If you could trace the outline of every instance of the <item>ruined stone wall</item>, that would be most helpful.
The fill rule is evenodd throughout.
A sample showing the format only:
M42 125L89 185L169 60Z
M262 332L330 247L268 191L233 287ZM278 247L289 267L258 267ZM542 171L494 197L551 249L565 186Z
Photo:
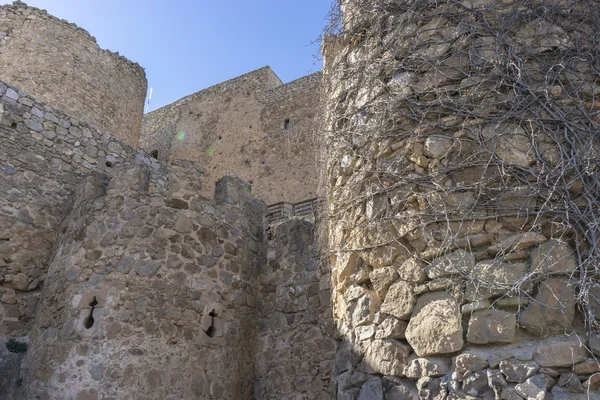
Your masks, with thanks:
M152 190L161 190L167 183L166 169L146 154L131 148L107 134L63 113L0 81L0 306L0 362L3 366L4 377L0 382L0 397L6 394L19 378L20 354L7 352L5 344L14 338L26 342L33 323L53 246L62 221L73 206L75 187L89 172L106 173L114 166L127 160L148 165L152 171L150 182Z
M252 199L249 184L233 177L225 177L217 183L213 202L199 196L201 171L188 162L174 162L170 169L169 189L165 192L149 193L149 168L139 164L122 164L112 169L109 180L103 175L91 175L80 183L72 212L60 230L45 285L24 368L24 398L75 398L164 399L169 398L252 399L254 379L254 355L256 331L256 296L255 279L259 264L266 256L266 241L263 236L265 204Z
M266 193L270 203L277 201L301 201L316 197L316 190L318 186L317 142L316 138L319 134L319 118L321 114L321 96L322 74L319 72L256 95L263 106L260 117L262 130L265 134L263 140L259 143L254 155L260 162L258 176L255 181L258 193Z
M599 164L598 41L600 9L596 1L357 1L343 1L344 18L339 36L329 37L324 47L327 108L327 166L329 250L332 262L333 312L340 338L334 371L338 399L599 399L598 328L598 203L600 192L597 170Z
M292 218L272 228L266 264L262 265L259 276L259 289L257 297L258 317L258 328L256 358L256 379L254 399L290 400L294 399L327 400L332 398L334 392L331 377L336 346L331 308L330 277L328 265L320 259L320 246L315 239L314 224L300 219Z
M36 309L38 289L44 279L46 263L61 222L72 206L75 187L82 177L91 172L105 173L118 163L128 160L148 164L152 170L151 179L152 190L160 190L166 183L165 169L149 156L131 148L107 134L63 113L0 81L0 296L0 337L22 336L27 333Z
M315 128L315 116L319 107L320 73L284 85L270 68L266 67L196 93L144 116L144 125L139 147L149 153L157 151L159 160L165 161L171 158L191 160L204 167L208 184L226 174L231 173L250 181L255 194L270 203L281 201L297 201L315 197L317 183L316 160L312 139Z
M16 2L11 5L0 6L0 80L7 82L56 108L65 110L68 114L108 133L131 146L137 146L141 132L142 118L147 82L143 68L116 53L100 49L92 36L81 28L20 2Z

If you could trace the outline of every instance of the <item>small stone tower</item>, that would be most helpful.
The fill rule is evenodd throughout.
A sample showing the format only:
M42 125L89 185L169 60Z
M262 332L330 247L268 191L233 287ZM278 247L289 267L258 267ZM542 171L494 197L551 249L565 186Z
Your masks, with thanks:
M258 261L266 257L263 220L266 210L264 202L252 199L249 184L234 177L226 177L217 183L214 202L199 197L201 170L188 163L176 163L170 168L169 189L166 193L148 193L149 174L146 165L124 164L115 167L109 179L97 174L79 184L73 211L63 223L49 269L24 369L26 398L79 399L113 398L126 399L225 399L247 399L253 396L255 338L256 334L255 281Z

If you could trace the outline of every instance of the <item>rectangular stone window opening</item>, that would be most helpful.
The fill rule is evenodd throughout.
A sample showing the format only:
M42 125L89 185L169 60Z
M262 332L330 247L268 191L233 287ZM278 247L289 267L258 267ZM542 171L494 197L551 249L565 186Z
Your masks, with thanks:
M291 123L289 118L284 120L284 130L288 130L290 127L290 123Z

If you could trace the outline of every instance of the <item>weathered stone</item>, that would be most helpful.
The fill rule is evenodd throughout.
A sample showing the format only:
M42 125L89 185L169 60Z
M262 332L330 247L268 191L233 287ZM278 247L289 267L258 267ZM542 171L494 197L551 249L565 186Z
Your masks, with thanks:
M410 258L402 263L397 269L398 274L402 280L413 283L420 283L425 281L426 277L424 263L414 258Z
M449 294L438 292L433 293L427 293L420 297L415 307L410 321L407 328L406 335L407 340L417 354L421 357L438 354L452 353L461 349L463 344L461 320L461 316L458 304L454 298Z
M381 378L372 378L363 385L361 389L357 400L378 400L383 399L383 386Z
M577 374L581 374L585 375L600 372L600 362L593 360L588 360L584 362L573 366L573 372Z
M186 216L182 214L180 214L173 228L176 231L180 233L188 233L192 231L193 227L193 221L189 218Z
M555 385L552 389L551 393L553 397L553 400L600 400L600 393L597 392L577 393L570 392L568 389L560 387L559 385Z
M547 240L545 236L541 234L533 232L526 232L524 233L520 233L510 236L494 246L489 247L488 251L492 254L512 252L515 251L524 250L540 244Z
M445 400L448 394L447 390L442 383L442 378L437 378L425 377L417 380L417 387L420 400Z
M412 286L410 284L403 281L398 281L391 285L381 307L381 312L391 315L401 320L410 318L415 302L415 298L413 294Z
M576 298L574 285L566 279L558 278L550 278L540 283L539 289L534 301L530 303L526 310L522 312L519 319L520 325L532 333L543 336L567 333L572 329L575 313Z
M449 370L449 360L432 358L418 358L409 362L404 371L404 375L413 379L419 379L425 377L438 377L446 375Z
M354 310L352 313L352 321L354 326L359 326L369 324L373 322L374 316L377 311L379 307L379 303L377 299L371 293L367 293L357 300Z
M567 341L558 341L539 346L534 355L535 362L543 367L565 367L574 365L583 361L587 358L589 354L584 343L580 341L577 337L575 337Z
M468 328L467 339L469 342L477 344L502 343L509 343L514 341L516 329L516 317L514 313L496 310L475 311L470 319Z
M531 270L535 273L554 273L558 272L569 273L575 271L577 268L577 261L574 255L573 251L567 243L562 242L555 240L550 240L533 251L531 255Z
M489 387L493 390L495 398L501 398L503 390L509 385L501 372L497 370L487 370L488 387Z
M521 281L525 276L527 272L527 264L523 263L503 263L493 260L488 260L477 263L472 274L466 290L465 297L468 301L475 301L484 300L491 297L508 293L512 290L514 285Z
M546 381L544 375L540 374L533 377L529 378L524 382L519 384L515 387L515 391L525 399L538 400L546 400L548 396L546 388Z
M407 326L407 322L399 320L392 316L388 316L378 327L375 336L378 339L405 339L405 334Z
M486 299L486 300L477 301L472 303L464 304L461 308L461 312L464 314L470 314L476 311L488 309L492 307L492 305L491 301L490 301Z
M454 276L457 275L469 275L474 267L475 265L475 259L472 253L471 253L461 249L444 256L440 257L433 261L431 265L426 268L426 274L431 279Z
M118 155L122 153L123 151L123 149L121 145L117 142L109 142L107 146L108 150L112 153ZM71 129L73 129L72 126Z
M384 400L419 400L418 391L415 382L408 379L401 379L393 377L384 377Z
M561 374L558 382L558 386L563 387L572 393L583 393L585 390L581 382L579 377L576 373L570 372L566 372Z
M375 269L368 274L374 289L380 297L380 298L384 298L391 284L398 279L398 275L396 271L393 267L387 267L383 268Z
M453 143L453 138L444 136L429 136L425 141L423 148L423 152L425 156L438 159L443 157L449 152L452 147Z
M476 354L470 353L459 354L454 360L455 372L462 376L469 372L474 372L482 370L488 367L488 363L486 359Z
M534 362L522 362L513 358L500 362L499 366L500 370L505 376L507 381L511 382L522 383L527 379L533 376L537 373L539 369L539 365Z
M411 348L395 340L389 339L374 339L367 351L363 360L363 369L369 373L380 373L384 375L390 375L401 376L408 360L408 356Z
M464 393L474 396L480 396L489 389L488 382L488 370L484 370L482 371L478 371L468 375L464 377L462 388Z

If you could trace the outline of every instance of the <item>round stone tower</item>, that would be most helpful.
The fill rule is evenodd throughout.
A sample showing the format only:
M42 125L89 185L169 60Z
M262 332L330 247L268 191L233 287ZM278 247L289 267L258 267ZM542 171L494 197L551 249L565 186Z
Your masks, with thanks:
M218 182L214 202L200 198L200 170L184 162L170 167L169 192L148 194L148 168L143 165L121 165L116 167L109 181L101 176L93 176L80 184L73 212L65 221L56 244L56 252L49 268L24 367L24 391L27 399L250 399L254 388L254 354L256 334L255 279L258 261L266 257L263 220L266 210L265 203L251 199L249 183L228 176Z
M331 254L334 313L340 338L335 374L339 399L547 398L577 398L597 389L598 381L587 365L597 365L591 359L600 352L598 329L600 284L598 280L600 183L597 178L600 149L599 55L600 7L597 1L538 0L396 1L347 0L340 5L344 15L339 34L325 40L327 182L329 207L329 249Z
M147 87L147 82L143 68L116 53L100 49L95 40L87 31L38 9L17 1L10 5L0 6L0 80L12 85L58 109L89 123L136 148L141 133L142 117Z

